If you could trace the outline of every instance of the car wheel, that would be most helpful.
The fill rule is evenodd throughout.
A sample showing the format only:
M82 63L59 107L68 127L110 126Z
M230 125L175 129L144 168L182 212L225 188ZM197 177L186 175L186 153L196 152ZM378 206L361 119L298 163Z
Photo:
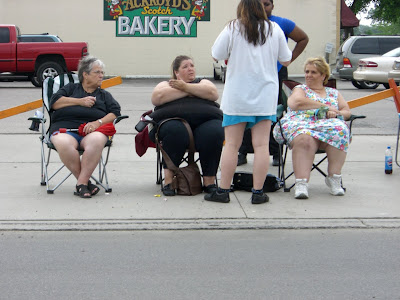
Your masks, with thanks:
M365 81L361 81L360 83L359 81L360 86L364 89L376 89L380 84L381 83L371 82Z
M221 75L221 79L223 83L225 83L226 75L226 69L224 69L223 71L222 69Z
M216 72L214 68L214 77L213 75L214 79L214 80L218 80L219 78L219 77Z
M43 82L47 77L51 77L53 78L63 73L63 69L58 63L54 62L46 62L39 66L37 70L37 75L38 81L40 85L41 86Z
M41 84L39 82L37 77L33 74L31 75L28 76L28 77L32 84L36 87L41 87Z
M353 80L351 81L353 85L353 86L359 89L363 89L358 81Z
M383 84L386 89L390 89L390 87L389 83L383 83ZM399 82L395 82L397 86L399 86Z

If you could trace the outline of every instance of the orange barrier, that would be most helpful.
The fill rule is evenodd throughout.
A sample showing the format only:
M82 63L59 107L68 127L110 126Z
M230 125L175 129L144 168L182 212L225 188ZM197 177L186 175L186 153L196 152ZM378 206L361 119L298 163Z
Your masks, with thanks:
M8 109L1 111L0 112L0 119L6 118L11 116L29 111L42 107L42 99L41 99L21 105ZM119 75L118 77L114 77L109 79L104 80L102 83L101 88L105 89L122 83L122 79Z
M393 79L389 79L389 84L391 88L384 91L375 93L368 96L366 96L351 100L347 102L351 110L351 108L353 108L371 103L387 98L392 97L394 97L396 103L396 100L395 95L399 93L399 89L400 87L397 87ZM399 101L400 101L400 96L398 97ZM396 105L397 107L397 102ZM399 107L398 110L399 112Z
M389 81L389 85L394 92L393 98L397 109L397 111L400 115L400 93L398 88L396 84L393 79L390 79Z

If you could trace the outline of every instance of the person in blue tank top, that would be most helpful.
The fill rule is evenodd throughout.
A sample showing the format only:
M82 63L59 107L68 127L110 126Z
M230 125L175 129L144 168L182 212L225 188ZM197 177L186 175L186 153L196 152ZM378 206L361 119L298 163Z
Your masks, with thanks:
M297 43L292 51L292 62L303 52L309 40L307 34L291 20L271 14L274 8L274 0L261 0L265 11L269 20L278 24L283 31L287 41L289 37L290 39ZM251 130L246 130L243 138L243 142L239 150L238 159L238 166L247 163L247 153L253 153L253 150L251 142ZM279 90L278 103L282 105L281 95L282 85L282 81L288 79L288 73L287 68L283 66L277 61L279 81ZM279 166L279 146L272 136L270 138L269 149L270 153L273 157L272 166Z

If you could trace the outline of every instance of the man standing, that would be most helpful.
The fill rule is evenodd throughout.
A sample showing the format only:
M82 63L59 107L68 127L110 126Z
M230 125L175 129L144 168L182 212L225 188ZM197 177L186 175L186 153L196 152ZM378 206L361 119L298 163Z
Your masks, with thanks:
M264 6L264 9L270 21L276 22L281 28L285 34L287 41L290 37L296 44L292 52L292 62L303 52L309 40L307 34L292 21L288 19L272 15L272 11L274 7L273 0L260 0ZM238 159L238 166L242 165L247 163L247 153L252 153L253 151L251 139L251 130L246 130L243 138L243 142L239 150ZM278 103L282 105L281 95L282 85L282 81L288 79L288 73L287 68L283 66L277 61L279 84L279 90ZM279 146L271 134L269 146L270 153L273 157L273 166L279 166Z

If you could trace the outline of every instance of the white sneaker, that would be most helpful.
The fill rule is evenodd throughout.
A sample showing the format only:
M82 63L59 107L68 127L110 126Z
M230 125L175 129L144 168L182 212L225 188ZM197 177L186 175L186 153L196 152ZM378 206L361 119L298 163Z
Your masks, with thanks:
M306 179L296 179L294 188L295 190L295 199L308 199L308 184Z
M332 177L328 176L325 179L326 184L330 189L330 193L335 196L343 196L345 193L344 189L342 187L342 179L341 175L333 174L333 176Z

